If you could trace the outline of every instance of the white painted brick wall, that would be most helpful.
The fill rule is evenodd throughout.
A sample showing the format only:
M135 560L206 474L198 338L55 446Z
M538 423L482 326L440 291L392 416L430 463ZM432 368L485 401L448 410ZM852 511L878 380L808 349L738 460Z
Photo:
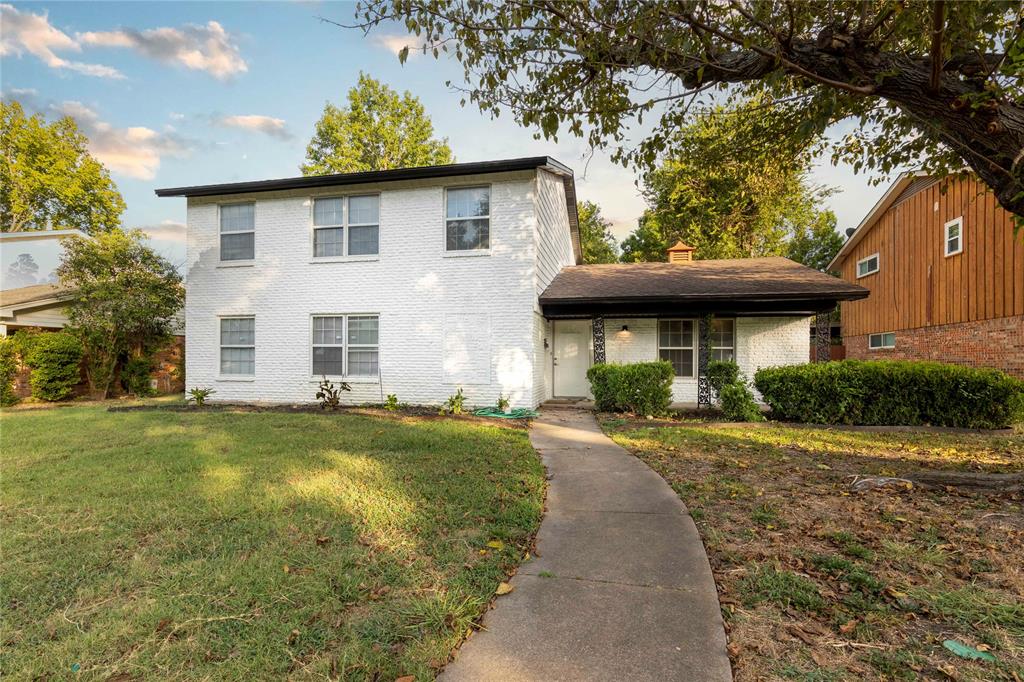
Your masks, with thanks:
M395 393L400 400L416 404L439 404L457 388L445 381L443 367L443 330L445 314L480 314L488 316L490 331L490 383L463 387L471 405L493 405L499 393L510 396L515 407L533 406L538 403L535 366L543 330L536 320L537 179L534 171L483 176L246 195L189 199L186 324L188 387L208 386L217 390L213 398L224 401L297 402L313 401L318 379L311 376L311 314L377 313L380 317L379 335L382 382L353 379L353 391L345 396L350 402L379 401L382 394ZM380 192L380 256L372 261L311 262L311 197ZM491 184L490 256L445 257L444 249L443 191L445 186ZM256 200L256 259L251 267L223 267L218 260L218 203ZM254 315L256 319L256 376L247 382L219 377L218 316Z
M765 317L761 318L736 318L736 360L742 372L751 380L758 368L772 366L805 363L809 361L809 317ZM605 320L607 361L624 364L654 360L658 357L657 340L657 320L645 318L609 318ZM697 399L697 378L676 378L673 383L673 401L695 403ZM621 330L623 325L629 325L628 333Z

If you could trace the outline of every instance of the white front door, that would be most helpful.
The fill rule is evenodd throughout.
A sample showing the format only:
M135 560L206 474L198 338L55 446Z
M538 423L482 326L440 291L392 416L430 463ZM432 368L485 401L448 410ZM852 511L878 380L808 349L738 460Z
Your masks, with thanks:
M553 393L555 397L587 397L590 392L586 373L591 364L590 338L591 324L589 320L554 320L553 369Z

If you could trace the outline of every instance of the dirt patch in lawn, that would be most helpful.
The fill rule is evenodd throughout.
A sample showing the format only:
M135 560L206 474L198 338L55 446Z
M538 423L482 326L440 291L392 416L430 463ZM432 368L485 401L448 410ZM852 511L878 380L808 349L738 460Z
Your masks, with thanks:
M665 477L688 506L702 534L717 581L729 637L729 652L737 680L953 679L958 680L1024 680L1024 514L1021 493L978 493L959 488L933 488L897 483L855 492L851 483L863 476L906 478L940 472L1003 474L1024 471L1024 435L869 433L770 425L757 429L700 425L658 427L605 419L608 433ZM961 658L943 646L952 639L996 660L977 661Z

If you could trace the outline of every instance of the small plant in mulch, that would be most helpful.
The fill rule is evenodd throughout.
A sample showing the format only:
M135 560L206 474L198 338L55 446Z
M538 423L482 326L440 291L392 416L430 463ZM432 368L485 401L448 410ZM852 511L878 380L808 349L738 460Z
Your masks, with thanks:
M335 411L341 406L341 396L342 392L350 391L352 387L346 382L339 382L336 384L328 379L324 376L318 387L315 397L318 401L321 409Z
M189 395L186 399L186 403L194 402L197 408L202 408L205 404L206 399L211 395L216 392L214 389L206 387L194 387L188 391Z

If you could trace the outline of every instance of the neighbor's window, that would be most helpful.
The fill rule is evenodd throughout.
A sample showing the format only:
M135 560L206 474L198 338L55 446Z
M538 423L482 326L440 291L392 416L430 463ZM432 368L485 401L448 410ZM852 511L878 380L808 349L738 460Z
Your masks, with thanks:
M673 366L676 376L683 377L692 377L694 373L694 356L695 324L693 320L659 320L658 335L659 359L669 361Z
M887 333L878 333L869 335L869 349L887 349L894 348L896 336L894 332L889 332Z
M711 324L711 342L710 347L712 360L725 361L730 361L734 359L735 341L735 321L731 319L712 319Z
M255 374L255 321L253 317L220 318L220 375L246 375L251 376Z
M875 273L879 271L879 254L876 253L868 257L857 261L857 277L860 278Z
M312 372L314 376L376 376L378 372L379 349L378 344L378 317L374 315L313 316L312 361Z
M254 260L255 234L255 203L241 203L239 204L226 204L220 206L220 261Z
M489 187L475 187L473 188L450 188L446 190L446 251L486 250L490 248L489 237Z
M945 224L945 256L949 256L961 253L963 249L962 236L962 217L959 217Z
M314 257L337 257L349 255L375 255L379 253L379 195L373 195L314 199L313 221L314 233ZM348 239L346 244L345 233L348 229Z

